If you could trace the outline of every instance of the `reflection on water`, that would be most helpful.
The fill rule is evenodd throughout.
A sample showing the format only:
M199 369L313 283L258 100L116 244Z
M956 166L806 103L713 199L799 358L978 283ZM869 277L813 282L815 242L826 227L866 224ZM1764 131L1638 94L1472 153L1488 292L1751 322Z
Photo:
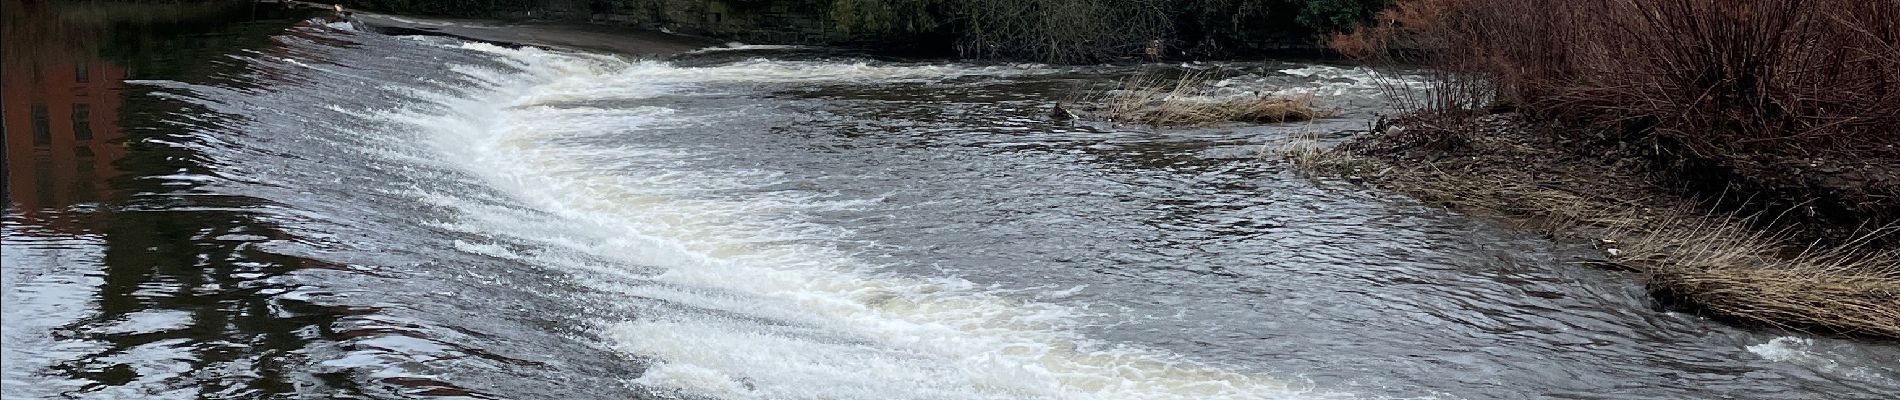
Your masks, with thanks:
M126 84L131 79L210 81L242 72L239 64L226 62L224 55L269 44L269 35L297 20L283 11L244 3L190 3L159 5L105 2L35 2L8 0L0 3L5 29L0 51L3 56L6 204L4 239L5 349L4 383L7 398L72 397L126 398L253 397L349 385L300 371L298 351L327 335L319 329L345 313L271 295L296 289L284 276L292 271L329 266L267 250L282 246L285 235L247 209L260 205L255 199L206 193L209 182L193 154L166 144L185 136L192 126L159 122L192 108Z
M117 122L124 95L126 68L99 55L99 31L87 26L61 23L57 18L47 19L40 7L28 8L17 0L5 3L5 41L0 41L0 54L4 54L4 75L0 75L0 84L7 88L1 96L0 110L4 110L6 189L6 200L29 218L41 217L43 210L61 211L71 206L102 201L107 189L105 181L118 173L112 164L124 156L124 147L119 143L124 135ZM45 227L66 232L83 230L75 221L52 218Z

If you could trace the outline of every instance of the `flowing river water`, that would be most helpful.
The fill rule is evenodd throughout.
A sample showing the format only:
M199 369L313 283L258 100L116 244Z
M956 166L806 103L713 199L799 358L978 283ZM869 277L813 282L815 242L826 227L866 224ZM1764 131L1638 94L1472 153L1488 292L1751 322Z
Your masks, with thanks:
M1089 67L882 61L794 52L705 51L666 61L373 33L277 13L225 12L109 27L47 17L9 0L5 57L7 202L4 229L4 398L1017 399L1674 399L1900 399L1900 345L1723 325L1656 306L1632 275L1582 265L1593 253L1349 182L1299 177L1270 151L1295 135L1335 140L1363 127L1381 106L1370 70L1295 62ZM1049 120L1047 107L1151 69L1205 69L1231 91L1310 91L1347 112L1316 123L1161 130Z

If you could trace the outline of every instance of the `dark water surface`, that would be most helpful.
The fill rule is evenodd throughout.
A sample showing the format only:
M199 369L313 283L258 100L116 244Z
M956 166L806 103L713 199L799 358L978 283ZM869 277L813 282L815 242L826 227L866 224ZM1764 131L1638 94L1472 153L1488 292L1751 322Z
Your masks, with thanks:
M1564 398L1900 399L1900 346L1728 326L1657 308L1629 275L1578 265L1592 254L1351 183L1299 178L1267 153L1294 136L1345 137L1380 108L1371 70L1287 62L1113 67L876 62L776 49L711 50L670 62L367 33L266 7L4 3L5 172L3 397L8 398L320 398L1193 399ZM1112 85L1140 70L1208 70L1226 93L1313 92L1347 113L1318 123L1160 131L1048 120L1048 104Z

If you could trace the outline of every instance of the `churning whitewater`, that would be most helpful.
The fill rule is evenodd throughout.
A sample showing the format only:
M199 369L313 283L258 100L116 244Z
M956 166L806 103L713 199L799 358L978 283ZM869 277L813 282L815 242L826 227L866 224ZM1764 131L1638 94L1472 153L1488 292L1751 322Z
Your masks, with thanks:
M762 117L761 110L692 110L642 103L657 98L722 96L720 84L935 81L974 76L1006 76L1052 72L1039 66L880 66L815 62L744 61L718 67L682 68L655 61L415 38L421 42L492 55L495 64L446 66L457 76L408 86L386 84L374 88L417 100L400 109L332 109L339 117L379 121L380 132L349 132L370 145L357 150L395 167L438 166L474 177L481 189L418 189L399 194L454 214L428 224L472 237L454 242L457 250L558 270L587 287L615 296L665 303L634 321L586 318L570 321L597 330L608 346L647 368L628 383L683 394L735 398L881 399L898 398L989 399L1038 398L1310 398L1318 396L1275 379L1222 369L1161 351L1090 340L1072 331L1088 311L1015 299L961 279L899 277L876 273L880 266L827 244L848 238L851 232L802 220L799 215L812 210L857 208L877 198L848 198L796 190L760 190L785 183L777 171L744 168L696 169L693 150L654 145L643 136L668 134L667 128L714 126L726 120ZM369 78L284 58L282 62L351 80Z
M1070 398L1138 399L1289 398L1305 392L1268 378L1232 372L1159 351L1092 341L1069 329L1081 321L1081 310L1013 299L962 279L882 276L875 265L827 244L851 235L798 217L811 210L860 207L876 198L854 199L797 191L766 192L758 189L787 183L771 170L730 168L708 170L691 167L691 150L646 145L642 135L665 134L664 127L713 124L747 116L744 110L710 113L634 103L665 96L718 96L709 83L941 80L966 76L1038 73L1036 67L892 66L747 62L712 68L676 68L663 63L461 43L462 48L496 54L509 68L453 67L481 84L473 91L432 96L448 113L383 115L414 127L436 153L427 155L454 164L519 203L519 208L485 207L452 194L431 194L422 200L460 212L461 219L441 224L464 233L504 236L508 242L457 242L464 251L572 270L578 276L597 276L584 283L607 293L661 301L678 306L634 321L591 321L616 350L650 363L636 384L728 398L888 399L897 397L959 399Z
M202 166L143 178L179 191L140 193L140 206L167 212L232 212L273 228L194 230L208 242L231 243L233 265L257 264L243 257L295 257L295 272L245 274L266 305L244 311L300 323L280 367L260 368L261 356L142 367L146 376L107 396L197 398L257 370L296 370L279 379L317 396L387 398L1047 399L1673 398L1877 399L1897 389L1892 347L1738 329L1658 308L1626 274L1578 266L1576 249L1346 182L1304 180L1261 152L1294 137L1336 140L1364 127L1381 107L1377 75L1366 69L1299 62L1080 67L871 61L796 47L727 46L667 61L353 31L345 24L310 23L272 37L269 45L228 56L232 72L197 81L134 81L142 95L180 104L161 121L180 132L140 138L138 144L180 151ZM1301 124L1156 131L1047 119L1050 104L1096 93L1147 69L1210 74L1210 96L1311 93L1342 109L1344 117ZM8 388L56 365L91 342L32 350L8 344ZM164 332L210 317L155 311L113 324ZM8 319L8 343L60 343L54 325L24 327ZM85 312L59 310L48 295L21 298L42 319L84 320ZM183 359L164 342L139 345L119 358ZM85 379L66 379L33 388L47 395L89 388ZM77 257L9 249L7 261ZM94 251L93 237L44 242ZM216 293L234 287L180 284L174 289Z

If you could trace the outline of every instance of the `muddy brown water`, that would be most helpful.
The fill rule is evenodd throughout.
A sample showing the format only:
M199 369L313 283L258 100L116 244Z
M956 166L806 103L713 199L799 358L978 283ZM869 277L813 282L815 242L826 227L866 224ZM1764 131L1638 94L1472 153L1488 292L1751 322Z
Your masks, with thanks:
M701 51L677 63L364 32L298 15L241 8L65 8L8 1L5 22L6 205L4 238L4 398L504 398L1017 399L1021 398L1892 399L1900 392L1900 346L1725 325L1656 307L1630 275L1578 265L1593 254L1352 183L1300 178L1267 153L1292 135L1344 138L1380 109L1371 70L1296 62L1060 67L1038 65L871 61L820 51L754 47ZM1312 91L1348 112L1316 123L1161 130L1048 120L1047 107L1146 70L1210 70L1227 93Z

